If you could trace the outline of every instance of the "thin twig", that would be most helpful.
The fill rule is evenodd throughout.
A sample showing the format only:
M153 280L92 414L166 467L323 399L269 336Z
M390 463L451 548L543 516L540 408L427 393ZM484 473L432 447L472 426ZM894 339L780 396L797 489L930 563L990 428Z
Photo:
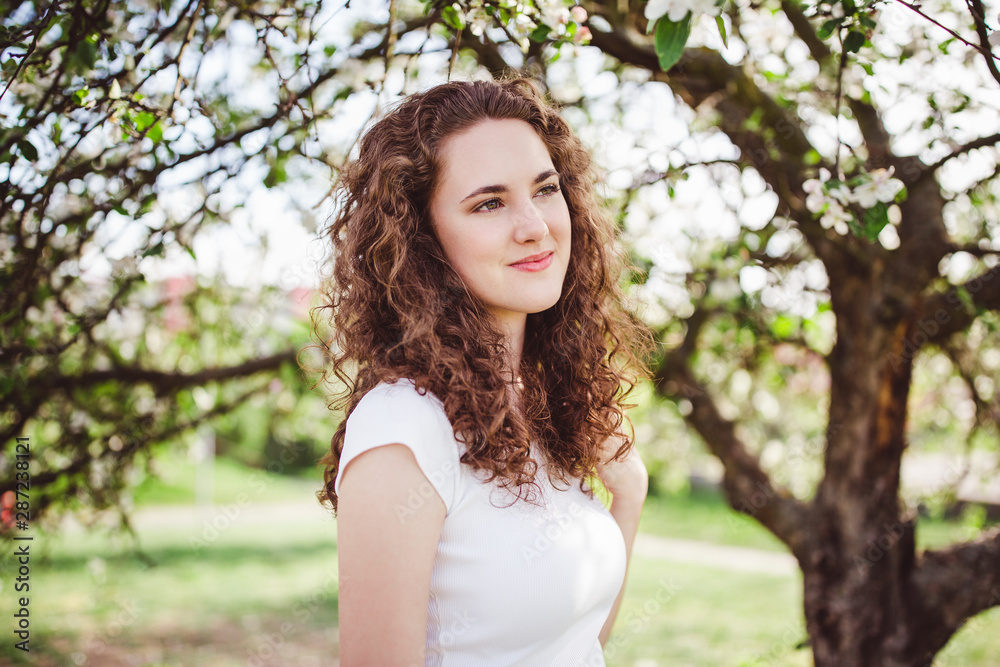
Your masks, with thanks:
M390 0L389 10L388 29L387 42L385 56L385 71L388 72L397 39L397 35L396 24L398 8L398 0Z
M461 40L462 30L455 30L455 41L449 63L447 75L447 81L451 82L451 77L453 69L457 61L457 57Z
M993 146L1000 142L1000 133L996 133L991 135L975 139L957 148L947 155L924 169L922 173L932 173L951 160L975 149Z
M1000 84L1000 73L994 60L990 47L989 36L985 20L985 10L981 0L966 0L967 6L973 18L975 24L977 35L980 41L981 51L985 51L987 55L986 59L986 63L992 77Z
M28 60L35 50L41 33L42 33L46 24L45 20L54 7L53 3L46 11L39 21L38 25L38 29L34 32L31 45L28 47L16 69L1 93L0 91L0 101L2 99L18 76Z
M918 5L909 3L904 0L895 0L900 4L910 9L916 13L947 32L960 42L980 52L988 59L1000 59L990 51L984 49L979 45L973 43L963 37L953 30L945 26L921 10Z
M834 174L837 179L841 179L839 166L841 143L841 136L839 131L840 117L840 109L842 94L842 81L843 73L846 68L847 60L847 52L844 47L843 34L842 30L838 30L838 38L841 47L840 60L838 68L836 84L835 107L834 111L836 127L837 144L836 148L834 166Z

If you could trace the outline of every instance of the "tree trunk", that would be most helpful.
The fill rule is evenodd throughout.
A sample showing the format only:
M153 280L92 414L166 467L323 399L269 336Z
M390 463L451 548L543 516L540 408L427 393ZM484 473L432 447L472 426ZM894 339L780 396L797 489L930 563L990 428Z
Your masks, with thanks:
M876 261L870 270L857 273L855 267L836 278L841 282L832 292L838 319L838 340L828 360L831 379L831 402L824 475L813 506L815 532L810 554L800 561L804 576L804 612L817 667L899 667L929 664L930 656L925 637L911 632L910 614L920 613L909 598L915 551L914 518L901 516L898 494L900 465L905 443L906 411L913 357L904 349L913 325L908 313L902 317L886 306L881 261Z

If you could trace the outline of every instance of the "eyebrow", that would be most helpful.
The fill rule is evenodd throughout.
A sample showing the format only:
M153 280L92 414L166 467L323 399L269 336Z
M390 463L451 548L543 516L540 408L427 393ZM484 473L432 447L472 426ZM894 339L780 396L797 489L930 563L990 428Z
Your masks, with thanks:
M465 197L460 203L462 203L474 197L485 194L494 194L507 192L508 188L504 185L488 185L477 189ZM553 169L549 169L541 173L535 177L533 184L537 185L542 182L553 176L558 176L558 172Z

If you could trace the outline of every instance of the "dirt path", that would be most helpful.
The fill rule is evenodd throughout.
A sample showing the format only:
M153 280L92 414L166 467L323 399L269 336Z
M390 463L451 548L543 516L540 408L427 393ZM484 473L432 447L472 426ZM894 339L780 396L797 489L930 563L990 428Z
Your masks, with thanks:
M751 548L716 544L691 540L670 538L644 533L637 536L634 554L644 558L696 564L730 571L774 575L793 575L797 570L797 564L790 554ZM254 503L242 509L235 520L244 525L263 524L312 523L335 531L335 524L331 515L315 503L284 502L280 503ZM161 527L182 528L186 526L197 526L225 512L225 508L215 507L198 508L165 506L142 509L133 515L134 526L139 530ZM66 525L69 531L75 528L71 525Z

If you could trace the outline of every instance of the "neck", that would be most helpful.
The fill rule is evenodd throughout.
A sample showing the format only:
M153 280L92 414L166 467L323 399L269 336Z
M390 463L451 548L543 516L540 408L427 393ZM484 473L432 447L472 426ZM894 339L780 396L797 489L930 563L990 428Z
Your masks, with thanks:
M500 317L500 324L504 332L506 353L503 360L502 374L507 384L509 401L516 411L520 411L521 385L519 369L523 348L526 326L526 315L522 313L512 313L505 317Z
M507 352L503 361L504 365L504 376L508 383L516 383L518 379L526 327L526 314L518 313L509 317L501 318L500 323L505 335L505 345Z

